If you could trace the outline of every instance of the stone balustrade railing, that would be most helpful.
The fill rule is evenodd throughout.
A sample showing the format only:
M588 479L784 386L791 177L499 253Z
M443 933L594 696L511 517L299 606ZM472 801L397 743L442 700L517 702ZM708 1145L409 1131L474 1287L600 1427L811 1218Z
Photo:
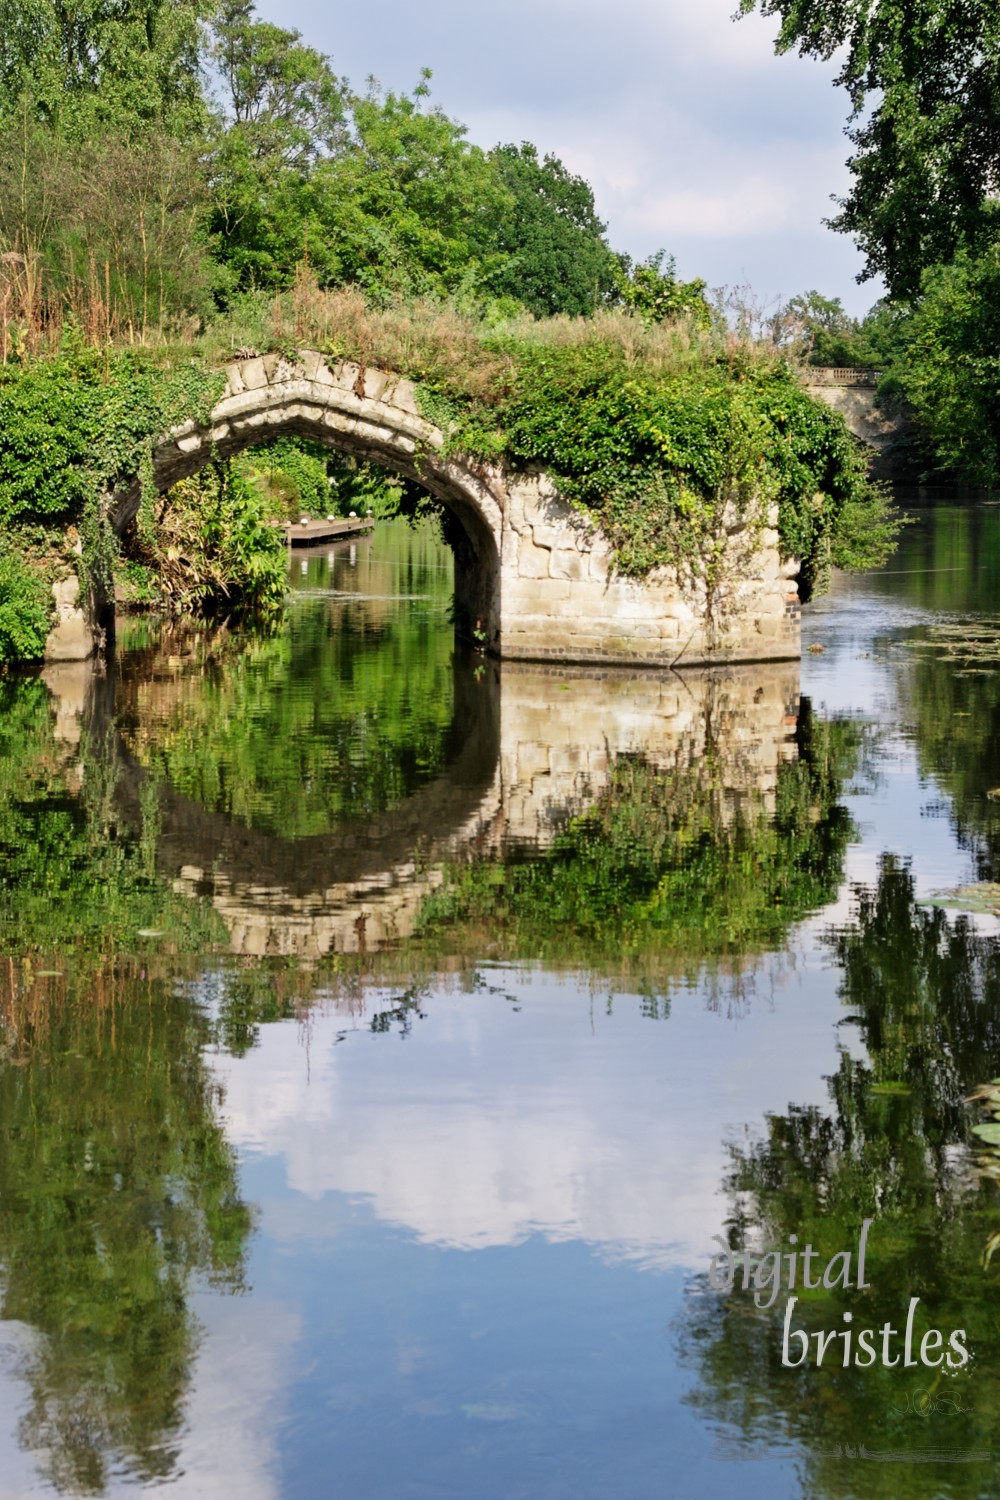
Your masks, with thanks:
M860 367L830 367L808 366L802 372L804 384L841 387L875 387L884 372L880 370Z

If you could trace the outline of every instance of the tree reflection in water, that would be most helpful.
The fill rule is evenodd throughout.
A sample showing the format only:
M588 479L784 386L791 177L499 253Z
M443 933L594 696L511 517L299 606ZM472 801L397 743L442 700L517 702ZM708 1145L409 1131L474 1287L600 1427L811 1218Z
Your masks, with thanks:
M202 1274L229 1291L242 1289L250 1212L239 1196L235 1158L217 1118L215 1092L203 1055L210 1031L204 1015L172 994L170 986L126 964L92 975L83 993L45 979L3 974L0 995L10 1054L0 1072L0 1116L6 1145L0 1156L0 1262L3 1280L2 1317L29 1325L37 1333L23 1362L32 1400L19 1435L60 1489L100 1493L115 1459L146 1479L170 1474L198 1333L188 1302L193 1276Z
M973 1085L1000 1073L1000 939L978 934L969 921L917 903L909 867L887 854L875 885L856 888L854 920L828 937L830 950L842 971L841 996L868 1055L863 1061L844 1045L826 1109L791 1106L784 1115L769 1117L763 1141L733 1148L728 1179L730 1243L790 1251L789 1235L817 1247L819 1265L856 1245L862 1220L872 1218L867 1271L870 1290L800 1292L793 1324L809 1333L844 1329L843 1313L853 1313L853 1328L903 1328L910 1299L918 1296L917 1341L926 1328L965 1329L972 1352L992 1350L1000 1333L1000 1265L983 1265L983 1247L1000 1220L998 1190L975 1174L964 1147L976 1115L961 1101ZM871 1368L816 1367L814 1339L808 1362L796 1370L782 1365L782 1332L788 1277L771 1312L755 1309L751 1293L694 1291L681 1333L682 1350L699 1375L693 1403L705 1414L750 1438L802 1448L809 1495L921 1496L983 1494L981 1464L942 1466L917 1462L918 1450L989 1451L1000 1411L1000 1383L991 1360L975 1359L959 1376L922 1366L885 1368L881 1356ZM862 1443L872 1451L915 1450L913 1463L855 1466L815 1455Z
M710 744L704 758L675 769L661 769L639 755L620 756L612 766L606 788L542 850L505 849L492 858L475 857L449 868L440 889L425 903L416 940L429 951L460 951L471 943L480 954L488 941L495 955L517 961L529 959L604 975L630 975L648 983L651 992L723 962L737 970L756 955L781 949L796 921L835 897L853 824L839 798L857 762L860 735L853 721L819 721L803 701L796 729L796 755L778 767L773 803L727 786L723 761L731 743Z
M500 821L458 859L438 862L412 934L358 953L329 952L309 970L286 960L224 961L227 933L206 895L179 893L171 828L170 754L211 805L172 714L159 722L169 756L151 731L142 744L144 768L129 759L107 705L85 717L77 738L55 735L49 696L37 681L0 685L0 993L4 1054L0 1074L0 1264L2 1316L32 1331L20 1365L30 1396L19 1439L63 1491L96 1494L122 1468L143 1481L175 1476L198 1339L190 1298L201 1281L242 1290L251 1218L223 1132L206 1048L218 1044L239 1055L256 1045L261 1028L292 1013L295 995L357 996L373 985L381 993L372 1030L406 1029L428 987L445 971L473 976L491 942L490 956L637 979L657 1015L676 980L716 967L731 973L785 944L797 920L834 896L852 826L840 798L858 754L856 725L820 722L803 706L789 755L765 778L744 756L742 696L709 686L688 739L678 730L666 766L637 749L610 757L597 788L553 816L553 835L543 847L508 841ZM441 743L415 776L382 775L413 706L386 693L382 675L358 671L348 708L362 716L370 698L384 720L357 800L323 801L323 839L342 820L393 816L434 790L433 772L450 758L448 735L472 689L448 697L448 716L429 713L427 734ZM268 687L274 659L265 651L257 706L244 727L245 687L217 681L215 664L183 691L208 746L218 729L242 792L256 764L266 789L283 785ZM497 756L492 718L484 752L461 796L478 797ZM210 972L219 994L213 1019L182 988ZM768 710L783 747L790 731L781 695ZM286 843L299 860L304 842L271 832L268 813L255 837ZM317 756L330 741L330 714L316 718ZM283 702L288 683L280 671L273 692ZM192 798L202 824L209 811Z
M231 1291L242 1288L250 1212L239 1196L235 1157L218 1122L216 1090L203 1056L211 1031L206 1015L176 995L176 980L218 933L211 914L176 896L155 876L155 809L134 834L117 825L113 767L99 738L68 747L54 739L48 696L39 681L0 686L0 909L4 956L0 962L0 1278L0 1314L33 1330L20 1364L31 1394L19 1435L55 1484L69 1493L100 1493L116 1463L147 1479L171 1474L198 1334L188 1303L193 1277L202 1276ZM139 957L144 932L170 934L149 960Z

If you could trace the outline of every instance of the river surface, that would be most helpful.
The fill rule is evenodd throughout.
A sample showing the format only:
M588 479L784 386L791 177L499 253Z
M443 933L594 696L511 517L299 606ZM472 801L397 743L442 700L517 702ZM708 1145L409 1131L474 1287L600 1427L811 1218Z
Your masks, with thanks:
M981 648L1000 613L1000 506L944 503L919 509L885 571L845 580L806 610L803 662L674 675L538 669L453 654L450 555L429 532L382 524L373 539L293 562L289 617L273 636L135 624L106 678L72 666L0 684L0 1496L157 1495L277 1500L676 1500L1000 1496L1000 1129L976 1136L998 1098L963 1102L1000 1071L1000 674Z

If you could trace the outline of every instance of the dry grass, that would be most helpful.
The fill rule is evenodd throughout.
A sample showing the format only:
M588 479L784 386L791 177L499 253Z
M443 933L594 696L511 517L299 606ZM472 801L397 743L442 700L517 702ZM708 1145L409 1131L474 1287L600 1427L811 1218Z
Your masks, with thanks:
M484 349L486 326L447 304L420 301L389 308L371 307L357 287L323 290L306 274L300 274L293 289L268 299L245 298L207 331L200 344L213 361L231 357L232 351L247 345L262 353L275 349L314 348L334 358L349 358L361 364L402 373L413 379L434 381L469 396L486 395L514 364L508 356Z
M687 322L649 325L625 310L604 310L589 318L554 317L537 320L528 313L502 321L488 320L450 304L420 300L388 307L371 306L357 287L322 290L304 269L292 289L267 299L247 298L207 330L199 344L215 363L247 345L262 353L272 349L315 348L329 355L396 372L435 384L458 396L487 398L504 390L516 367L515 348L536 347L559 349L597 347L614 351L625 365L655 375L671 375L702 368L723 359L773 359L775 351L765 343L752 346L735 334L698 328Z
M57 292L50 284L41 258L15 249L0 253L0 365L56 353L69 326L85 344L96 348L121 347L165 348L169 333L161 328L141 328L132 312L114 296L110 263L88 263L85 276L73 276L66 291Z
M626 366L654 376L684 374L722 361L773 360L776 350L765 340L753 342L734 332L700 329L687 322L648 325L626 310L604 310L589 318L519 316L498 323L448 303L420 300L387 307L371 306L358 288L322 289L306 266L301 268L291 289L280 293L246 295L204 329L157 327L137 328L128 309L117 305L112 273L93 264L59 296L50 289L38 259L12 251L0 256L0 363L53 353L70 323L85 343L98 347L141 347L168 361L199 356L210 366L223 363L239 349L253 348L257 353L313 347L334 358L346 358L428 382L458 397L489 399L504 393L516 369L516 348L583 349L594 346L612 351Z

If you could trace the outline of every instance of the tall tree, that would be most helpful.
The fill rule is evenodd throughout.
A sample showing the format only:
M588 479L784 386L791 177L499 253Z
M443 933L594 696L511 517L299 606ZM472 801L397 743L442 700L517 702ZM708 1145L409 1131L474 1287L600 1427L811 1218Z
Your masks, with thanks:
M1000 373L996 356L1000 334L1000 244L995 244L978 256L959 255L952 265L935 268L924 277L923 296L907 327L907 344L894 372L923 436L940 468L969 484L992 487L1000 483Z
M1000 10L992 0L740 0L740 14L758 11L782 19L775 49L826 59L843 56L836 82L849 90L852 128L847 131L856 151L848 160L855 181L831 227L854 235L867 258L861 280L881 274L894 298L916 295L924 267L951 260L960 247L978 247L994 237L999 227L995 202L1000 186Z
M428 102L428 72L410 94L383 93L373 84L365 95L352 99L353 138L351 148L334 160L321 163L313 177L314 207L329 281L355 282L376 298L395 294L442 295L465 289L474 294L488 285L490 237L496 221L511 211L511 198L485 153L467 141L465 127Z
M289 167L303 168L334 148L344 138L344 83L334 75L327 57L302 42L301 33L255 19L253 0L223 0L213 25L213 57L225 84L224 106L235 128L246 133L253 156L275 156Z
M81 139L108 127L133 133L164 124L175 134L188 137L206 126L208 111L202 85L203 26L212 9L211 0L82 0L71 6L52 0L0 0L0 116L16 110L23 95L29 95L39 119Z
M788 349L793 356L816 366L874 366L878 362L865 337L862 324L845 311L839 298L828 298L813 290L793 297L781 308L774 322L776 341Z
M559 159L550 153L541 158L531 143L495 147L489 158L513 201L513 211L498 217L489 227L487 247L502 256L490 280L495 294L514 296L538 316L562 313L579 316L592 314L598 304L612 296L620 274L620 262L605 242L605 226L598 216L590 183L571 173Z
M222 0L213 28L212 56L224 85L223 108L226 124L213 156L214 197L213 226L219 236L221 254L238 288L283 284L292 274L295 265L316 247L316 234L310 235L311 198L308 181L316 163L337 150L346 140L346 84L335 75L326 56L303 43L299 32L257 20L253 0Z

